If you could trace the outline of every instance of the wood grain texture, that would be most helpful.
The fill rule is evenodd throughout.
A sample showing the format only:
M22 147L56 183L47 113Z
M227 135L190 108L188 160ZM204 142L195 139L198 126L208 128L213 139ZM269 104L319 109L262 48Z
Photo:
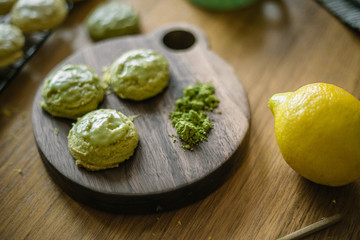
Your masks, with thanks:
M150 33L167 23L186 21L204 30L209 40L210 49L232 66L243 85L249 99L251 115L251 122L249 144L241 165L232 177L215 192L202 200L181 209L158 214L136 215L114 214L96 210L73 200L51 179L42 162L33 137L31 116L34 97L45 76L65 58L92 44L82 23L88 12L102 0L90 0L77 4L67 20L49 39L23 70L0 95L0 110L7 109L11 114L0 114L0 239L171 239L188 239L213 240L226 239L263 240L279 238L322 219L339 213L344 216L341 222L305 238L305 240L342 239L356 240L360 238L360 181L341 187L333 188L317 185L303 179L286 165L280 153L275 139L273 117L267 106L268 99L275 93L295 90L305 84L321 81L338 85L360 99L360 40L358 35L348 29L314 1L293 0L261 1L247 8L229 12L210 12L199 8L184 0L128 0L141 14L142 34Z
M131 213L157 212L181 207L207 195L223 183L231 169L238 165L233 162L240 162L240 152L245 150L243 141L248 139L250 112L247 97L239 80L231 67L208 49L206 38L198 28L185 23L178 23L165 26L147 35L124 37L101 42L72 55L59 64L59 68L66 64L85 64L102 76L104 67L109 65L125 52L135 49L152 49L163 54L169 62L170 78L168 87L157 96L141 102L122 100L113 93L106 96L99 108L115 109L129 116L139 116L133 121L140 135L140 142L133 156L118 168L96 172L90 172L76 166L67 146L67 136L74 121L52 117L39 106L42 85L38 90L34 101L32 118L35 140L45 164L57 183L75 199L94 207L111 211ZM208 113L215 127L208 133L208 140L194 147L194 151L185 151L179 138L169 136L177 134L169 118L169 113L174 110L176 100L182 97L182 89L197 82L213 84L220 103L216 111Z

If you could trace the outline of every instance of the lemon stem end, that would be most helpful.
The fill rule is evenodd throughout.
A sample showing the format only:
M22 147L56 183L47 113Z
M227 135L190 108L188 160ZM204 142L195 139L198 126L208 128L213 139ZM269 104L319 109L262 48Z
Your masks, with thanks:
M269 107L273 114L275 115L276 111L278 107L279 106L284 102L287 97L289 93L287 92L285 93L281 93L275 94L269 99L268 104Z

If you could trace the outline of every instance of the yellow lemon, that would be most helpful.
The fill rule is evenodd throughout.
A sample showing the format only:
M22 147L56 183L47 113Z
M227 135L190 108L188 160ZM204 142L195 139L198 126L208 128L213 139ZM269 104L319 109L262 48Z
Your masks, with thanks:
M284 159L294 170L304 177L316 183L331 186L341 186L355 181L360 178L360 101L344 90L332 84L318 83L306 85L293 92L281 93L273 95L268 102L270 108L274 116L275 122L275 133L279 148Z

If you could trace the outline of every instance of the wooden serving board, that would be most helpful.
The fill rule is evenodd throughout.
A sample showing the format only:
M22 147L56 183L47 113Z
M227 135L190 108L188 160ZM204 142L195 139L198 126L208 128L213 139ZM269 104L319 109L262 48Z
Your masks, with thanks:
M108 66L124 52L138 48L151 48L161 53L169 60L171 76L168 87L160 94L150 99L140 102L119 99L114 93L108 94L98 108L116 109L127 115L139 115L134 121L140 136L139 144L133 156L117 168L96 172L90 172L82 168L77 167L67 148L67 135L74 121L52 117L39 106L41 99L41 85L34 99L32 116L34 137L45 166L56 183L75 200L103 210L126 213L148 213L173 209L187 205L208 195L222 184L241 163L241 156L245 150L249 133L250 113L247 97L239 80L230 66L210 50L205 36L201 30L184 22L165 26L149 34L117 38L97 43L69 57L58 65L53 71L67 63L88 65L101 76L104 66ZM210 82L214 85L220 101L219 107L209 115L213 122L214 128L210 131L207 142L202 142L191 151L183 149L178 138L173 138L168 135L177 134L169 119L169 113L174 109L176 99L182 97L182 89L197 82ZM58 128L58 135L54 132Z

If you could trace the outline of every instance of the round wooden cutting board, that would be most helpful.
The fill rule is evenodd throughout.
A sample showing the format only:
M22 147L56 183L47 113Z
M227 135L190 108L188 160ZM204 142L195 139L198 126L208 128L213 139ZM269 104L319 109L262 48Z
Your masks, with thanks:
M169 60L171 76L168 87L160 94L148 100L137 102L119 99L114 93L108 94L98 108L117 109L128 116L139 115L134 121L140 136L139 144L133 156L117 168L94 172L77 167L67 147L67 135L74 121L53 117L41 109L39 103L42 99L40 86L34 99L32 120L35 140L44 163L49 173L56 183L75 200L103 210L125 213L148 213L179 208L205 197L221 185L239 165L242 155L245 151L249 133L250 113L247 97L239 80L230 66L215 54L209 50L206 38L202 31L184 22L165 26L147 35L139 35L117 38L97 43L69 57L58 65L53 71L67 63L88 65L102 77L104 67L109 65L123 53L129 50L140 48L153 49L163 54ZM177 135L169 119L169 113L174 110L176 99L182 97L182 89L197 82L205 83L210 82L215 86L216 94L220 100L219 108L208 114L214 126L208 135L208 141L195 146L193 151L184 150L178 138L169 135Z

